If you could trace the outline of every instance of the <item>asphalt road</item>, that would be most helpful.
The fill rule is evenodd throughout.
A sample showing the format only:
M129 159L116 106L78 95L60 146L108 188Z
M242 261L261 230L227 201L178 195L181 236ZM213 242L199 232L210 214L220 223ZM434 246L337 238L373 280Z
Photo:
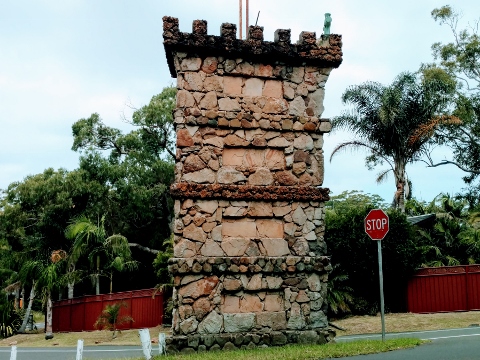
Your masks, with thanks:
M392 334L386 334L386 339L405 337L422 339L431 341L430 343L410 349L394 351L378 354L355 356L342 359L357 360L405 360L410 359L433 360L475 360L480 358L480 327L472 327L468 328L432 331L411 332ZM381 339L381 334L376 335L357 335L337 337L337 341L350 341L364 339Z
M431 340L431 343L410 349L370 355L364 355L346 358L350 360L402 360L411 359L434 360L475 360L480 358L480 327L472 327L471 328L444 330L386 334L386 339L402 337L417 338ZM84 347L83 359L118 359L143 356L140 344L139 346L106 346ZM76 360L76 348L27 348L17 347L17 360ZM366 339L381 339L381 334L357 335L337 337L338 342ZM10 360L11 348L0 348L0 360ZM152 345L154 355L158 350L158 345Z
M84 347L83 354L83 359L121 359L135 357L143 357L143 353L140 345L138 346L106 346ZM76 348L27 348L17 347L17 360L76 360ZM10 360L11 348L0 348L0 360ZM153 346L153 354L158 353L158 344L157 347Z

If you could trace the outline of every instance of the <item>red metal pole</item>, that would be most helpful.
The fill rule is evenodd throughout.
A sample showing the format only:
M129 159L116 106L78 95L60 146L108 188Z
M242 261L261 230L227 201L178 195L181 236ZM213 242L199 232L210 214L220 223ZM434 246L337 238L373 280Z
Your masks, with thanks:
M246 37L248 40L249 32L249 0L246 0Z

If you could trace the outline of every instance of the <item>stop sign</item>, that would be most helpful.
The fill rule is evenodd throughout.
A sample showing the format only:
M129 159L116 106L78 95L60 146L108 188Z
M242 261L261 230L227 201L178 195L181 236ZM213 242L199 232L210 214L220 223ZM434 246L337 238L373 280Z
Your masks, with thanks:
M387 214L383 210L379 209L374 209L369 212L364 221L365 231L369 237L373 240L381 240L385 237L389 230L389 219Z

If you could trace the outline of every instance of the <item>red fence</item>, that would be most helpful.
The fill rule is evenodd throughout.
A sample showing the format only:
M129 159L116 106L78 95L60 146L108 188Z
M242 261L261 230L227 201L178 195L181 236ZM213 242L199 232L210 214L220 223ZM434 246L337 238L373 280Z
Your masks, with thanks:
M408 312L419 313L443 312L477 310L480 310L480 265L468 265L464 266L458 266L420 269L409 282L407 294Z
M109 294L95 295L59 301L53 303L53 332L86 331L95 330L94 324L101 313L105 306L118 302L123 302L128 306L120 310L120 316L128 315L134 320L123 324L118 328L123 330L152 327L162 324L163 320L163 293L158 293L152 299L153 289L139 290Z

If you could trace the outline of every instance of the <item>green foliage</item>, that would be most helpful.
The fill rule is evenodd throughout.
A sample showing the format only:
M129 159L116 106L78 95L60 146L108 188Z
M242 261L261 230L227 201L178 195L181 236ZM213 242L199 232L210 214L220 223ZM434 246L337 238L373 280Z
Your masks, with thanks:
M416 74L406 72L399 75L389 87L375 82L368 82L358 85L349 87L342 96L343 103L351 105L352 109L334 118L332 122L333 128L346 130L355 136L354 140L342 143L336 146L330 159L339 152L349 148L367 150L366 164L369 169L386 164L387 168L378 174L377 181L382 182L389 172L393 171L396 185L402 184L402 192L398 196L398 207L404 212L403 204L404 198L403 187L407 182L405 171L406 165L427 158L429 154L432 136L436 129L448 121L441 120L432 122L434 118L447 110L454 88L451 83L447 83L436 77L422 77Z
M354 303L354 299L352 295L353 291L351 287L345 285L345 283L348 279L348 274L340 273L341 269L339 264L333 265L333 269L328 278L327 293L326 301L328 305L328 309L330 316L334 315L343 315L347 314L351 312L350 306Z
M94 223L84 215L83 215L71 221L65 231L65 235L67 239L72 239L73 243L69 259L70 263L75 264L81 257L87 257L89 261L92 274L94 273L97 290L97 294L99 294L99 276L103 275L103 271L107 272L110 282L110 292L112 292L112 280L114 271L122 272L126 270L132 270L136 268L136 262L132 260L131 250L127 239L120 234L116 234L108 236L105 227L105 215L100 218L97 224Z
M351 288L352 292L346 291L354 297L353 305L349 306L354 314L376 313L379 308L379 292L377 244L366 235L364 228L364 218L373 207L371 204L377 201L377 197L372 197L370 201L366 201L362 204L351 202L347 198L333 210L327 210L325 219L326 227L325 237L327 244L328 252L331 256L333 266L337 267L340 275L344 274L348 275L348 279L344 278L341 284L346 288ZM415 270L423 262L422 253L417 246L421 245L416 236L413 228L406 220L406 216L397 211L389 211L390 227L389 233L382 242L385 303L389 311L399 311L404 310L404 291L406 283Z
M4 291L0 291L0 317L1 315L0 324L0 338L6 338L15 335L21 324L22 316L22 312L18 310L14 309L13 302L8 299Z
M127 308L127 303L123 302L112 303L111 305L107 304L102 312L99 316L93 326L102 330L107 329L113 331L112 338L116 338L116 333L118 330L118 326L129 322L134 321L132 317L127 315L120 315L122 308Z

